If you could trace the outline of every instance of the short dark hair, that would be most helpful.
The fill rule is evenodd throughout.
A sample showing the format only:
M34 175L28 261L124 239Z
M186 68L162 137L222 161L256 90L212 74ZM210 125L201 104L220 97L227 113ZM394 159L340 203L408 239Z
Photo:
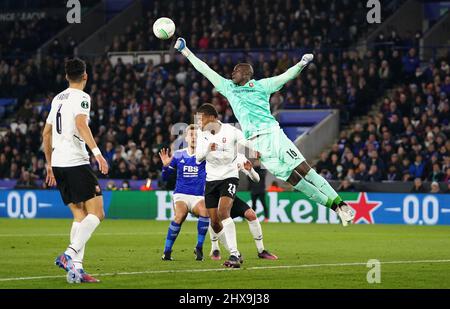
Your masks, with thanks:
M66 60L65 65L65 72L67 76L67 77L70 81L79 82L81 81L82 77L86 70L86 65L84 61L78 58L72 58L74 59L70 59Z
M216 109L213 104L207 103L205 103L199 107L197 111L197 113L201 113L207 116L213 116L216 118L218 118L218 113Z

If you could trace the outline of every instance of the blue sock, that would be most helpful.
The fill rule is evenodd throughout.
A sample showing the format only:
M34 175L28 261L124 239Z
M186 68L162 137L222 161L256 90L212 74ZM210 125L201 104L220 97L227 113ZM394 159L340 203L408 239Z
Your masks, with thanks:
M176 223L177 222L172 221L169 226L167 235L166 239L164 252L172 251L172 248L175 241L180 231L181 227L181 225Z
M203 244L205 239L206 234L208 230L209 224L209 219L210 218L206 217L199 216L197 227L198 233L198 241L196 247L199 248L203 248Z

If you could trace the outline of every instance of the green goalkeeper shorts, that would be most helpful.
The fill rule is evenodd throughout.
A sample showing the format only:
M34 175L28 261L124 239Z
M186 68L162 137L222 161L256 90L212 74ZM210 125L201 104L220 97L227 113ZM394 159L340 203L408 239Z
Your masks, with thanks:
M276 177L285 181L288 179L296 167L304 161L305 159L299 150L295 145L285 134L281 128L277 127L275 127L269 132L258 135L250 140L250 147L259 152L261 157L261 161L265 168L271 172Z

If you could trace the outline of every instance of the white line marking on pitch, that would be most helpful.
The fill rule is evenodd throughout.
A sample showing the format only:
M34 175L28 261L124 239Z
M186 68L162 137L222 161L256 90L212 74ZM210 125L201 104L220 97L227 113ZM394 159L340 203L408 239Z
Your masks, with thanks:
M153 274L176 273L187 273L208 272L229 271L252 270L281 269L306 268L324 267L366 266L368 262L351 262L347 263L310 264L296 265L289 265L269 266L249 267L241 269L216 268L212 269L197 269L175 270L154 270L130 272L105 273L103 274L91 274L94 276L104 277L105 276L119 276L134 275ZM450 259L444 259L440 260L426 260L404 261L390 261L380 262L380 264L410 264L433 263L450 263ZM0 282L31 280L46 279L59 278L63 278L66 276L55 275L51 276L20 277L12 278L0 278Z
M51 237L55 236L56 237L60 237L69 236L69 234L67 233L61 233L39 234L33 234L29 233L31 234L0 234L0 237L45 237L49 236ZM151 232L143 233L105 233L99 232L101 233L96 233L93 235L104 236L124 236L155 235L165 235L168 233L166 232L155 232L149 233ZM183 232L183 234L198 234L195 232Z

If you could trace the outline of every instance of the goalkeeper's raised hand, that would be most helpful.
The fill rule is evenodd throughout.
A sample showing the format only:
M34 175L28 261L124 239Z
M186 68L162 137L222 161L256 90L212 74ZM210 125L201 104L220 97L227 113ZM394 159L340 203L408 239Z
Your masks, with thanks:
M183 38L178 38L174 46L175 49L180 52L185 56L187 57L190 53L190 50L187 48L185 39Z
M302 57L302 58L300 62L301 66L303 67L307 65L312 61L314 57L313 54L304 54Z

